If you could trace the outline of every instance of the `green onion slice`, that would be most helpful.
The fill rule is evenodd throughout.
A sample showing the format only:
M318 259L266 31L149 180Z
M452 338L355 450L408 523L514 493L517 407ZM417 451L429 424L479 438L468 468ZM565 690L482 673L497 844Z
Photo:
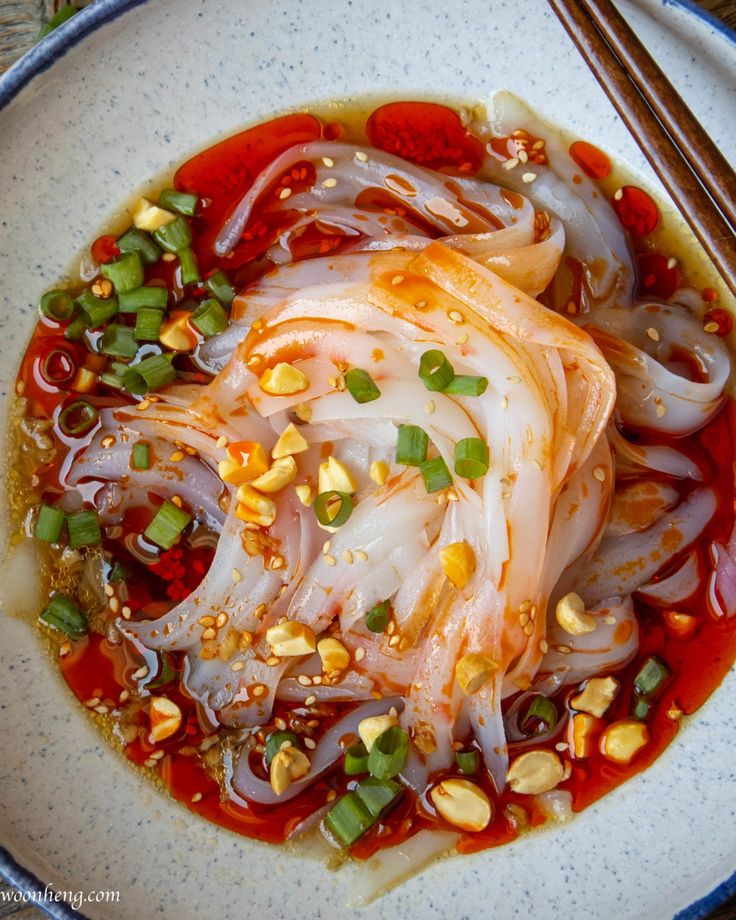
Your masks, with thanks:
M123 382L126 389L134 395L141 395L158 390L174 382L176 378L176 370L173 366L171 355L152 355L134 365L127 367L123 375Z
M346 775L357 775L368 772L368 752L363 742L358 742L346 750L345 754L344 771Z
M117 241L117 246L122 253L137 252L145 264L155 264L160 258L161 254L161 250L148 234L136 228L131 228L122 235Z
M112 260L101 265L100 270L104 277L111 281L115 288L116 293L120 294L131 291L141 286L144 281L144 272L141 258L138 251L126 252Z
M153 308L142 308L137 312L134 333L135 340L140 341L158 341L161 327L163 322L163 311Z
M198 305L198 306L192 313L190 319L193 325L204 335L208 337L223 332L227 327L229 323L228 315L218 301L213 298L209 298Z
M232 302L236 293L224 272L218 270L211 275L204 283L205 288L221 303L229 306Z
M650 656L646 660L634 679L634 685L635 689L640 696L649 697L653 697L662 689L669 679L671 675L670 669L662 660L655 656Z
M97 545L101 542L101 535L97 511L81 511L74 513L68 514L66 518L69 537L69 545L76 549L84 546Z
M199 273L197 260L192 250L188 248L184 248L177 253L179 259L181 271L181 281L184 286L200 283L201 277Z
M385 630L390 618L391 608L389 600L384 600L370 609L367 613L365 618L366 626L369 630L375 633L381 633Z
M526 735L539 734L551 730L557 725L558 715L555 704L546 696L537 693L533 698L520 724L521 729ZM541 721L542 727L538 726Z
M488 378L479 376L456 375L445 388L444 392L449 394L471 396L479 396L486 392L488 385Z
M319 523L324 526L335 527L341 527L350 517L354 507L354 502L351 496L347 493L332 490L316 495L313 506ZM339 507L335 508L336 502L339 502Z
M98 298L91 291L87 290L78 296L76 301L87 328L97 328L112 318L118 311L118 302L116 297Z
M421 355L419 367L419 376L429 391L443 391L455 376L453 367L443 352L437 349L433 349L425 352Z
M465 775L472 775L477 773L479 765L479 756L477 751L473 750L467 751L457 751L455 755L456 762L459 772Z
M159 665L156 679L146 684L147 690L158 689L168 685L175 679L177 672L173 666L170 655L166 652L158 654L158 663Z
M64 331L64 337L70 341L82 341L84 334L86 328L84 320L81 316L77 316L67 325Z
M99 416L97 409L85 400L77 400L65 407L60 413L58 423L61 430L67 436L74 437L82 435L88 432L97 424Z
M372 776L361 780L354 791L375 821L384 816L392 806L396 803L403 792L402 786L391 779L380 780Z
M107 579L109 583L113 583L124 580L130 576L130 572L123 564L116 560L112 565L108 574Z
M287 730L278 730L271 733L266 740L266 762L269 766L275 756L281 749L284 743L288 742L295 747L298 747L298 737L293 731Z
M427 493L432 493L449 488L452 484L453 480L447 465L442 457L437 457L432 459L424 461L420 466L420 471Z
M372 776L380 780L387 780L399 774L404 767L408 756L409 738L407 732L396 725L386 730L375 740L368 756L368 769Z
M159 203L163 208L189 216L193 216L195 212L198 201L197 195L180 192L172 188L167 188L162 191L159 197Z
M185 528L192 520L192 516L167 499L161 506L144 532L144 536L149 540L165 550L170 549L178 539Z
M87 617L78 606L61 593L55 593L39 616L40 621L46 625L58 630L73 638L82 638L88 631Z
M426 432L418 426L401 424L398 429L398 435L395 458L398 464L420 466L426 459L429 440Z
M167 288L159 285L144 285L133 290L120 295L118 307L120 313L136 313L143 308L155 308L163 311L167 308L169 292Z
M334 837L345 847L351 846L375 823L375 819L368 810L359 797L356 792L349 792L336 802L324 818L325 825Z
M150 445L145 442L141 441L133 444L131 455L131 468L139 470L146 470L150 468L151 464L151 456Z
M75 305L74 300L68 292L60 290L53 290L44 294L41 299L39 306L40 311L42 315L58 322L62 322L71 318L75 311Z
M36 41L40 41L78 12L79 8L69 3L61 7L41 28L37 36Z
M488 472L489 464L489 447L482 439L472 437L460 440L455 444L454 459L455 472L459 476L472 480L482 477Z
M357 368L351 368L345 375L345 383L348 390L355 401L361 404L370 402L380 397L381 391L367 371Z
M39 511L34 530L35 537L49 543L57 543L60 538L66 518L65 512L60 509L42 502Z
M633 717L643 721L647 719L651 711L653 703L650 699L642 697L636 698L635 696L635 702L632 711Z
M99 342L99 348L102 353L110 356L124 358L132 358L137 354L138 348L133 329L123 324L115 323L110 323L104 330Z
M191 231L187 222L183 216L177 216L176 218L153 232L153 236L157 243L164 249L170 252L178 253L190 246L192 239Z

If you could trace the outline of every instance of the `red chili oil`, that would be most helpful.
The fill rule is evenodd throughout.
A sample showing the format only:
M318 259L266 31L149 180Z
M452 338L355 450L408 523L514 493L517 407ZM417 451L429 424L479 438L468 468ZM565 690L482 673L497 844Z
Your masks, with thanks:
M96 633L72 643L59 660L61 673L76 696L89 709L120 710L126 757L136 764L155 771L174 797L202 817L243 835L270 842L285 841L311 814L355 784L338 766L289 802L269 807L228 801L199 747L209 737L206 717L181 685L181 655L169 654L170 678L152 691L173 698L184 714L179 732L159 744L151 743L147 699L137 699L135 673L144 663L131 647ZM631 714L633 678L648 655L659 655L675 675L657 701L648 722L652 740L629 766L616 766L594 750L590 757L571 761L571 775L559 787L571 793L574 811L581 810L654 761L678 731L679 715L694 713L721 682L736 657L735 623L711 615L703 591L677 609L696 618L696 629L685 639L670 630L663 611L634 596L640 628L640 646L635 660L615 675L623 687L606 718L613 720ZM204 207L192 221L193 243L203 278L219 267L227 271L237 289L269 269L266 251L295 215L267 204L256 209L233 253L220 259L211 251L215 233L259 172L290 146L323 138L352 137L348 127L307 114L293 114L248 129L193 157L176 172L174 186L204 198ZM18 380L31 416L53 421L58 445L53 457L36 470L39 494L51 500L61 492L60 473L93 436L94 429L76 437L62 436L57 426L60 408L80 395L71 386L80 367L100 372L100 357L64 337L64 325L41 319L22 362ZM483 157L483 146L467 132L457 112L429 103L391 103L373 112L364 130L377 147L453 176L477 173ZM131 553L126 539L142 532L156 511L152 505L127 512L114 538L106 534L103 548L128 569L127 617L140 620L161 615L196 588L211 562L213 549L184 542L147 565ZM734 522L734 459L736 450L733 402L729 402L701 432L672 442L702 467L704 480L718 495L718 511L695 546L705 564L711 541L727 542ZM625 185L613 204L638 253L640 294L669 298L682 283L681 273L664 255L648 250L641 239L659 224L657 204L641 189ZM507 791L498 796L485 770L475 777L493 802L493 820L482 833L464 835L458 848L465 853L513 840L523 828L542 825L546 818L534 798ZM397 807L350 848L355 857L366 858L380 848L397 844L422 828L447 827L426 799L406 791ZM318 741L321 732L350 709L352 704L287 707L279 702L273 716L295 723ZM543 166L548 161L544 141L520 128L507 137L493 139L490 152L500 160L520 157ZM569 150L584 174L603 180L611 173L610 159L591 145L578 141ZM300 239L295 257L308 258L341 248L341 236L311 230ZM310 186L314 174L306 163L274 178L270 194L287 187L295 191ZM175 263L162 261L146 269L146 280L162 282L179 294ZM98 386L84 397L98 408L131 402L122 392ZM91 254L100 263L119 254L114 235L96 239ZM732 318L718 307L705 316L723 336L731 332ZM568 267L576 282L575 308L582 302L581 271L573 262ZM567 690L554 697L559 711L564 712ZM182 359L191 380L207 381ZM676 486L685 497L694 484L684 481ZM628 431L629 436L646 444L647 433ZM718 294L704 289L703 302L715 302ZM450 769L433 777L433 782L459 773Z

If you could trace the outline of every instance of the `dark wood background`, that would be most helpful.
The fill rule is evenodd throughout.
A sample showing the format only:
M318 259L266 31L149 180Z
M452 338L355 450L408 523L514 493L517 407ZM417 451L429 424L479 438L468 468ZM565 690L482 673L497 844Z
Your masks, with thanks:
M60 4L52 0L0 0L0 74L6 69L26 50L34 43L40 24L48 18ZM736 30L736 0L700 0L699 5L713 13L732 28ZM42 920L46 915L34 907L28 907L21 904L4 904L0 901L0 918L8 918L12 916L13 920ZM736 920L736 896L711 914L708 920ZM8 888L0 880L0 891Z

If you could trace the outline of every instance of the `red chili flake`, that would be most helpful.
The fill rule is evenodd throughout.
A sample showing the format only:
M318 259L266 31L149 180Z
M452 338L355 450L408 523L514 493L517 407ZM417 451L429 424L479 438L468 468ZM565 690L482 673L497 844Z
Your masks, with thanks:
M638 256L639 290L640 295L644 297L650 296L665 300L671 299L680 284L679 273L675 265L670 266L670 261L666 256L656 253L648 253Z
M117 244L115 237L110 235L104 235L97 238L93 243L91 247L91 255L95 262L99 264L103 264L108 262L120 255L120 250Z
M721 336L726 336L731 333L733 326L733 320L730 314L726 311L720 308L715 308L708 311L703 318L703 324L705 331Z
M701 292L701 296L704 302L713 303L718 300L718 294L716 290L709 287L705 287Z
M168 585L166 593L173 601L181 601L186 599L190 594L193 589L192 589L187 586L181 580L175 580Z
M612 170L612 163L608 156L598 148L586 141L575 141L570 145L569 152L571 157L574 161L588 177L596 180L606 178Z
M175 547L159 555L159 561L150 567L151 571L166 581L176 581L185 577L187 571L186 566L182 564L183 550L179 547Z
M659 214L657 206L650 196L640 188L632 186L625 186L616 191L613 197L612 204L623 227L634 235L643 236L653 231L659 222Z
M324 124L322 131L322 135L325 140L333 141L339 139L343 136L344 132L343 126L336 122Z

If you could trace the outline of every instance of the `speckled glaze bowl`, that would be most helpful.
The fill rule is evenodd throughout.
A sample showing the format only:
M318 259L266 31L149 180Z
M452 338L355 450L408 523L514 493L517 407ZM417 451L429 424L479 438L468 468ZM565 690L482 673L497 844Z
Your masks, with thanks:
M492 88L509 88L555 121L612 151L653 182L644 162L543 0L403 0L217 0L99 0L38 46L0 81L0 383L3 417L40 293L62 275L98 228L139 186L222 134L299 103L370 93L486 98ZM118 903L82 903L81 912L92 918L215 918L346 918L351 869L330 873L319 863L233 835L206 823L155 791L108 747L59 681L32 630L34 588L29 584L27 622L0 613L0 847L0 873L29 888L36 884L30 873L64 891L120 890ZM437 863L360 912L361 920L518 919L700 918L734 887L736 778L732 748L736 719L736 677L733 672L655 765L567 824L525 836L502 849ZM736 40L693 8L656 0L622 3L622 8L727 155L736 159ZM55 903L45 904L53 916L80 916Z

